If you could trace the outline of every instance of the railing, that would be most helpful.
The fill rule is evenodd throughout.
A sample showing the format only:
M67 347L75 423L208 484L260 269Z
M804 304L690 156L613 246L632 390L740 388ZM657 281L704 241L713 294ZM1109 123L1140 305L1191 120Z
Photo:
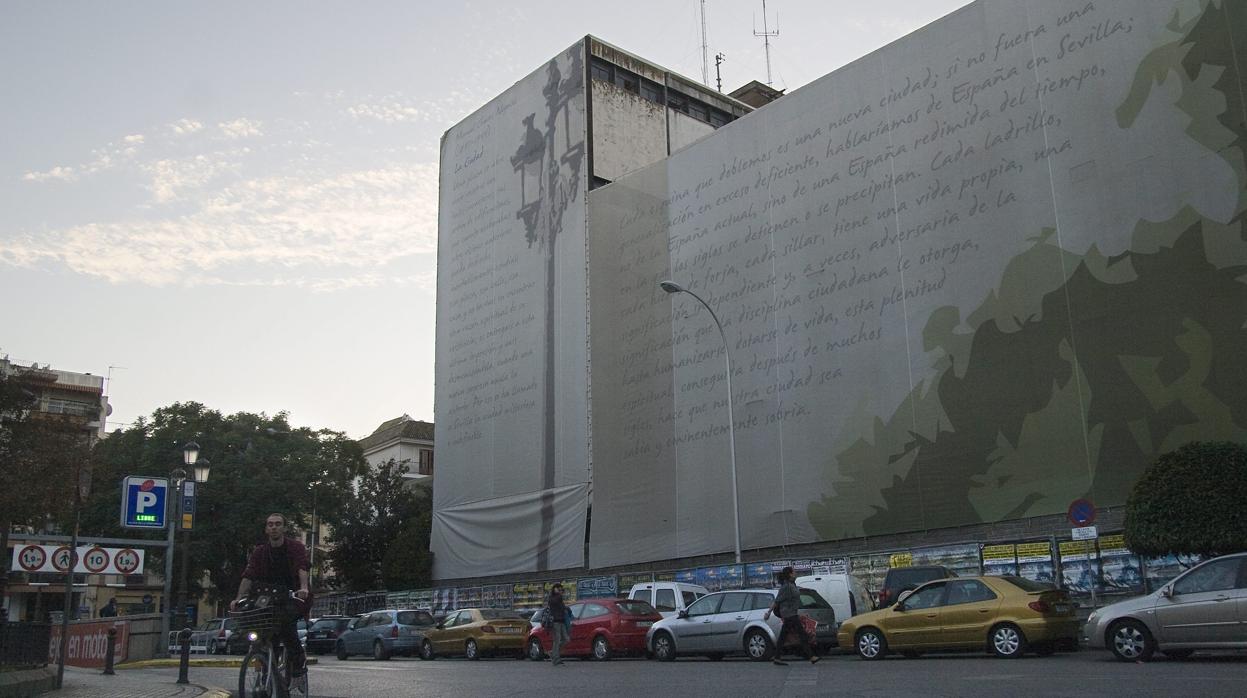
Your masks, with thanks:
M0 667L38 667L47 665L51 626L46 623L14 622L0 623Z

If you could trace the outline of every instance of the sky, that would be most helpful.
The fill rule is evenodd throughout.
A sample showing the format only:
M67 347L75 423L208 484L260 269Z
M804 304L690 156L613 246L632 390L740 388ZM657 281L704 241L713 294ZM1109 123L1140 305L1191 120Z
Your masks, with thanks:
M223 412L288 412L291 425L340 430L357 439L400 414L434 421L434 342L439 140L448 128L588 33L696 81L703 78L699 0L633 0L611 3L393 0L340 2L60 2L0 1L0 286L0 357L109 377L110 432L175 401L197 401ZM794 90L964 5L965 0L769 0L772 85ZM714 85L714 54L721 53L724 92L767 76L761 0L705 0L710 85Z

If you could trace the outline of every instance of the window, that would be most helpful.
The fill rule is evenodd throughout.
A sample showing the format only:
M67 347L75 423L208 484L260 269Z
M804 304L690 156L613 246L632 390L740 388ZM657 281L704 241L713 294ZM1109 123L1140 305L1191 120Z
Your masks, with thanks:
M647 602L639 601L632 601L618 602L616 605L622 614L627 615L652 615L655 611Z
M944 583L928 584L922 587L903 600L903 605L906 610L917 610L937 607L941 605L945 587Z
M695 601L701 596L693 592L689 591L683 591L682 596L684 604L687 607Z
M431 614L423 611L402 611L397 614L397 620L399 624L406 625L433 625L433 619Z
M752 593L752 610L765 610L771 608L774 602L774 595L765 593Z
M615 84L626 91L639 94L639 90L640 80L638 76L628 71L617 68L615 70Z
M724 598L720 606L719 613L736 613L746 611L750 601L750 594L739 592L730 592L724 595Z
M577 618L593 618L606 615L610 612L606 608L598 604L589 603L584 606L582 614Z
M657 589L655 592L655 599L654 606L659 611L675 611L676 607L675 594L673 590L669 589Z
M636 600L642 600L649 601L650 597L650 589L647 588L643 589L633 589L630 598Z
M1229 590L1236 588L1241 558L1227 558L1213 561L1198 567L1179 579L1173 586L1174 594L1186 594Z
M418 473L422 475L433 476L433 458L434 452L430 449L420 449L419 454L419 460Z
M688 104L688 109L687 113L694 118L705 122L709 122L709 109L707 105L693 100L690 100Z
M711 594L699 599L689 606L687 610L689 616L709 615L717 612L719 606L725 594Z
M591 70L591 78L606 82L613 82L613 65L597 57L593 57L590 68Z
M648 80L642 79L640 87L640 95L647 100L659 104L664 103L662 86L657 83Z
M832 606L816 592L808 589L802 589L800 592L800 608L828 609Z
M1039 582L1020 577L1012 576L1002 576L1000 579L1020 588L1025 591L1030 592L1050 591L1054 589L1053 585Z
M948 583L948 598L945 605L953 605L974 603L994 600L998 597L993 591L980 581L974 580L961 580Z

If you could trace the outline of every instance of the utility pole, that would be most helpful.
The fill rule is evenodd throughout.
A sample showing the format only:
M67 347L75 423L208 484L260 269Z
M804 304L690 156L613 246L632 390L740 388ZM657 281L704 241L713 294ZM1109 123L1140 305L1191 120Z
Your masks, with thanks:
M763 14L763 22L764 28L762 32L758 32L755 27L754 36L764 38L764 46L766 58L767 72L767 86L772 85L773 80L772 75L769 38L779 36L778 15L774 32L769 30L767 16L766 0L762 0Z
M703 84L709 87L708 76L708 45L706 19L706 0L700 0L700 7L701 32L702 44L702 62Z
M716 87L719 92L722 93L722 87L720 66L725 60L725 55L721 52L716 54L715 58L716 80Z

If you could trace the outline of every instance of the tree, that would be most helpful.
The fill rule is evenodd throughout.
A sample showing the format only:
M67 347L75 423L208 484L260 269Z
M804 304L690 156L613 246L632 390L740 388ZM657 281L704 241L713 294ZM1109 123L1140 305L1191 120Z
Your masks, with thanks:
M1195 554L1211 556L1247 549L1247 448L1231 442L1192 442L1172 452L1162 455L1145 472L1136 484L1127 502L1125 521L1125 543L1132 550L1142 555Z
M9 533L12 526L40 526L53 517L67 516L77 495L75 489L79 469L89 464L90 435L83 417L43 413L36 410L41 383L47 380L35 369L0 370L0 551L7 551ZM6 590L8 560L4 559L4 571L0 571L0 598Z
M248 554L263 538L263 523L268 513L283 512L293 527L309 530L313 503L309 482L320 481L315 503L318 518L332 525L350 492L351 482L367 468L358 444L338 431L290 428L285 412L272 416L242 412L227 416L192 401L155 410L150 419L140 418L130 429L115 431L97 448L94 494L84 509L82 530L86 535L140 537L144 533L119 528L119 492L122 479L127 475L168 476L173 469L182 466L182 446L192 439L201 446L201 457L212 461L209 481L198 488L194 529L190 535L190 591L196 592L206 571L212 583L209 599L231 598L237 589ZM148 556L148 564L163 564L163 554L157 553ZM180 534L175 553L180 556L184 548ZM150 538L164 538L163 532L145 534Z
M357 496L344 505L339 521L333 528L331 559L341 585L354 592L382 588L399 589L428 585L431 575L431 555L428 551L431 516L431 502L427 489L410 487L402 477L408 462L391 459L362 476L358 483Z

